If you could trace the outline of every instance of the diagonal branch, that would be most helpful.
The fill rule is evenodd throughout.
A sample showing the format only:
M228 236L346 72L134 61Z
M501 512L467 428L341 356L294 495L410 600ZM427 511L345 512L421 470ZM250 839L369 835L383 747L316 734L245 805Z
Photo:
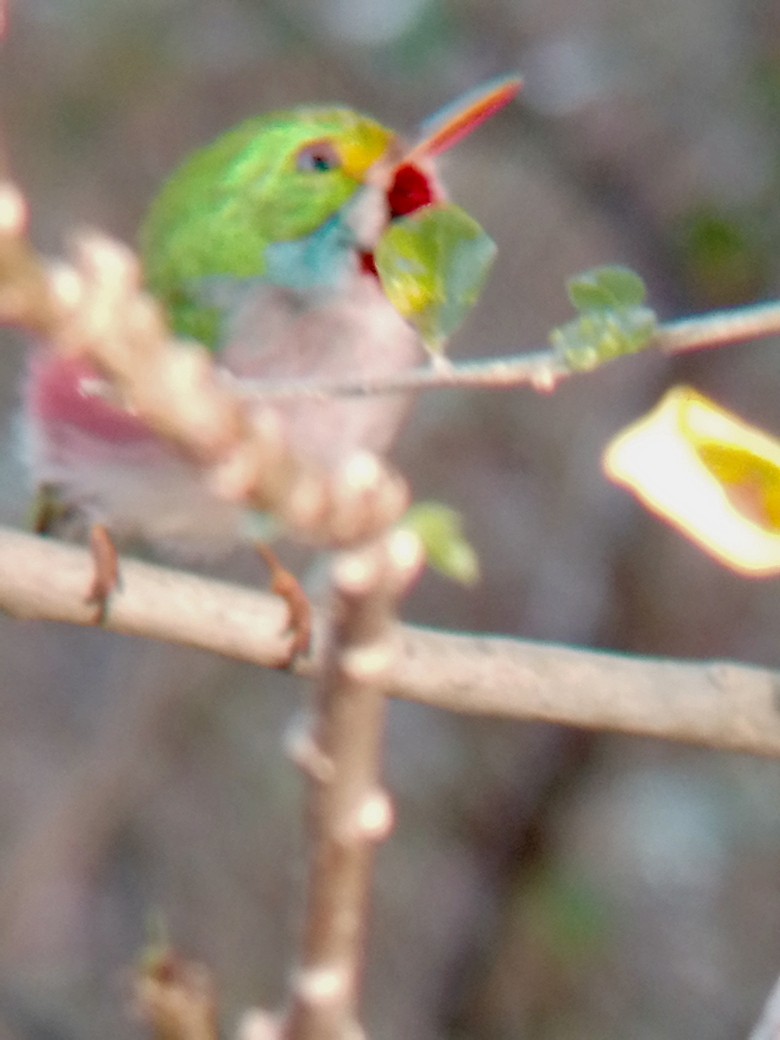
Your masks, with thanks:
M408 504L406 483L371 454L357 452L331 473L302 459L287 443L278 416L272 410L249 407L223 377L204 346L172 338L159 303L143 289L140 263L130 249L95 232L82 234L73 244L70 262L47 266L26 239L26 208L22 196L12 185L0 183L0 322L32 331L54 353L84 361L107 380L103 392L201 467L203 479L218 497L275 515L287 531L305 541L332 546L352 545L373 537L399 519Z
M765 669L727 662L684 662L606 653L494 636L463 635L404 626L402 648L385 681L385 690L393 696L457 712L544 721L662 738L766 755L780 755L779 674ZM106 629L199 648L268 667L281 667L289 657L285 606L275 598L255 591L127 559L122 565L123 585L112 598ZM82 598L91 576L91 560L84 549L5 529L0 532L0 608L16 618L37 618L86 625L93 619ZM313 675L321 665L318 654L296 665L299 675Z

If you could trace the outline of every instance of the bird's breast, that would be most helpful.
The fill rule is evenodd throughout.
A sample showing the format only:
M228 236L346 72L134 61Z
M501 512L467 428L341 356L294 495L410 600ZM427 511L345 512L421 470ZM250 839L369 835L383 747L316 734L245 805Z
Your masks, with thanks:
M424 353L417 333L388 302L375 278L369 273L356 273L341 292L303 297L298 293L272 286L259 286L256 292L247 295L230 326L228 342L223 355L226 366L239 377L278 379L354 378L393 374L421 363ZM383 454L393 443L410 404L409 395L393 394L368 397L303 398L274 404L294 448L320 464L333 465L358 448Z

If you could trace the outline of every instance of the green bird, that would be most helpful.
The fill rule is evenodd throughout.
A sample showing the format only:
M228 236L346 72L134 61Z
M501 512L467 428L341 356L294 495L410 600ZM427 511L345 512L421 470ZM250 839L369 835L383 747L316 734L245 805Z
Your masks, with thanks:
M146 284L163 305L175 334L205 344L236 379L386 376L419 364L427 350L436 352L476 299L494 250L491 240L462 210L448 202L435 168L435 158L516 95L520 81L509 78L491 83L429 122L419 140L409 145L379 123L344 107L303 107L249 119L190 157L170 178L151 207L140 234ZM258 525L247 509L216 497L202 470L132 414L91 390L98 375L86 361L58 356L43 345L31 352L23 394L24 446L34 482L57 511L87 528L99 525L119 540L140 539L186 558L215 555L256 534ZM368 398L293 399L273 404L291 448L316 464L333 468L359 448L382 454L391 446L410 404L407 396L390 394Z

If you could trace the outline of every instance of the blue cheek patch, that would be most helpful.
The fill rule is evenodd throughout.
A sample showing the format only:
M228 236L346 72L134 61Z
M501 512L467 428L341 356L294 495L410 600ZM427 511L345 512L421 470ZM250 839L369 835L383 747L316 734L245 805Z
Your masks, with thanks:
M292 241L274 243L267 247L265 255L266 269L263 278L268 283L300 292L338 289L347 275L355 269L356 259L356 243L354 234L341 215L337 214L308 237Z

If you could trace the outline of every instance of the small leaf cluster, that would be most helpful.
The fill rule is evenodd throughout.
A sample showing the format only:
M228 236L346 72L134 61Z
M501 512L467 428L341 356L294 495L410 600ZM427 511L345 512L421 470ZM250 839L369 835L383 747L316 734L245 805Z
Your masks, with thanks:
M574 371L590 371L613 359L640 351L649 344L657 329L658 322L654 311L645 305L646 288L642 279L632 271L622 266L604 266L583 273L570 280L567 285L568 296L578 313L577 318L553 330L549 339L554 350Z

